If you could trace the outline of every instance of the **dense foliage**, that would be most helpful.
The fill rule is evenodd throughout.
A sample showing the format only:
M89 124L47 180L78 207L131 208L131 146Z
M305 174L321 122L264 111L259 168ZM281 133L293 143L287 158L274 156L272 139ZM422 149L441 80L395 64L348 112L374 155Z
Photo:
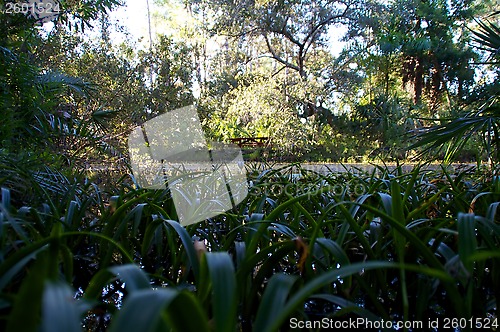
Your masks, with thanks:
M372 171L353 170L323 175L294 165L272 170L264 166L248 169L251 181L250 194L236 209L202 223L183 228L175 220L175 211L168 191L146 191L134 188L130 180L121 179L111 192L103 192L93 183L79 184L50 169L34 172L5 158L1 161L3 176L23 176L2 190L2 256L0 285L2 290L2 324L7 331L32 330L41 324L45 330L79 331L81 318L86 330L151 331L168 327L181 331L217 330L272 331L289 329L289 319L319 319L330 317L337 321L359 316L371 321L412 321L454 317L466 318L477 317L493 319L498 316L500 257L500 235L497 213L500 184L498 179L468 169L456 170L416 168L406 173L401 166L393 169L379 168Z

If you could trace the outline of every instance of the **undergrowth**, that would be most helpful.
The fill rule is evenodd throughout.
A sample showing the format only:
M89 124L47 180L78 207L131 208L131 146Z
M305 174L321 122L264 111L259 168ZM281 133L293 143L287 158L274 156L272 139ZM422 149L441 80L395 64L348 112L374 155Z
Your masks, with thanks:
M168 190L147 191L136 187L132 178L126 175L105 191L93 182L71 177L48 167L34 170L27 165L3 158L1 171L0 238L0 329L8 331L159 331L285 331L290 329L290 319L311 320L331 319L339 321L360 317L370 321L411 321L450 317L467 318L480 317L494 319L499 316L500 280L500 229L497 213L500 195L500 179L490 174L469 169L452 172L443 167L434 170L419 165L405 173L402 167L376 167L370 172L336 172L321 174L309 171L296 164L275 168L263 164L248 169L249 195L236 208L214 218L184 228L177 222L174 206Z

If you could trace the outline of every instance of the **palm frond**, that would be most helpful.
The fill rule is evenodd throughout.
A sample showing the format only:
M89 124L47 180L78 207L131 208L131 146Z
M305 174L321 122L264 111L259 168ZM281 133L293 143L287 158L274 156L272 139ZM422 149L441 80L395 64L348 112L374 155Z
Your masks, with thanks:
M409 149L424 148L418 155L418 158L425 154L436 150L440 153L446 146L445 160L450 161L458 152L462 150L466 143L475 136L483 136L484 149L490 158L494 147L493 144L497 145L499 139L497 136L500 124L500 106L497 104L488 106L478 112L470 112L461 117L449 121L443 124L421 130L414 133L412 138L416 138L417 142L410 146Z
M108 123L109 120L116 115L118 111L117 110L109 109L99 109L97 110L91 114L91 117L93 121L97 127L104 131L107 127Z
M70 76L63 73L57 72L48 71L39 75L35 82L44 93L54 93L56 94L61 92L68 88L75 92L83 97L88 97L93 90L95 90L95 86L92 84L83 80L82 78Z
M483 147L490 161L493 153L493 152L500 153L499 133L500 121L500 107L498 94L489 95L482 103L475 104L475 110L471 111L453 119L444 120L445 123L417 131L413 133L412 138L417 139L417 142L410 146L409 149L424 148L417 156L421 158L424 154L437 150L440 154L446 147L445 160L448 161L460 151L464 148L465 144L474 137L482 139ZM472 40L478 44L477 48L485 51L491 53L491 58L498 58L500 54L500 28L496 25L488 21L475 20L480 28L476 31L472 31L473 36ZM496 15L496 12L490 16Z
M473 35L472 40L478 44L478 48L485 51L490 52L492 57L497 57L500 53L500 28L494 24L488 21L477 20L476 21L480 28L478 31L472 31Z

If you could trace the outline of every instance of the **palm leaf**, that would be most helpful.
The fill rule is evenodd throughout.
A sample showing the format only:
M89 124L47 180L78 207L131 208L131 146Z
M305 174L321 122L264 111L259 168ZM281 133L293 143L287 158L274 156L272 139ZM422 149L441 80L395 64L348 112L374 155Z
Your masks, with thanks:
M48 92L55 93L59 93L63 92L67 87L82 96L87 98L96 87L92 84L83 80L82 78L70 76L63 73L57 72L48 71L39 75L36 79L34 83L38 85L38 87L44 94Z
M458 118L450 120L446 123L422 130L415 133L412 137L417 139L417 142L411 145L408 149L413 149L425 147L422 152L418 154L418 157L435 149L441 152L446 145L447 149L445 156L445 161L450 161L452 157L462 150L466 143L473 137L481 134L486 136L487 140L484 144L485 149L490 155L492 147L491 144L494 143L498 144L498 137L491 134L497 132L500 124L500 118L498 112L498 106L495 105L478 112L472 112Z
M485 22L477 20L477 22L480 28L478 31L472 31L473 35L473 41L479 44L478 48L486 51L492 53L492 57L498 56L500 49L500 28L494 24L488 21Z
M466 143L473 137L477 135L482 135L485 142L483 142L484 146L489 158L491 158L492 143L498 154L500 146L498 135L498 131L500 116L500 108L498 105L498 94L487 98L486 102L478 106L477 111L468 113L461 117L445 120L445 123L429 128L415 132L412 138L419 140L408 148L411 149L425 147L423 151L416 156L419 157L437 148L440 153L446 145L447 146L445 160L450 161L452 157L462 150ZM472 39L478 44L477 48L491 53L491 57L498 57L500 50L500 28L491 22L476 20L479 27L478 31L471 30L473 37ZM494 13L491 16L498 14Z

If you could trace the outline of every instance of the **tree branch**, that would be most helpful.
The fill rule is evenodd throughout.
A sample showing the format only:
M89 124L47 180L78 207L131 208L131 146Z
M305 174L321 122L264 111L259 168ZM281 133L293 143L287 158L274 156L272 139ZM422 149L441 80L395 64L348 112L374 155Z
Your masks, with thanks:
M300 72L300 68L298 66L291 63L281 58L276 52L272 46L266 33L264 36L268 49L272 55L272 58L284 65L299 72Z
M308 50L313 43L313 40L314 42L316 36L321 28L329 24L333 21L337 19L345 17L346 14L349 9L349 4L348 6L347 4L345 9L341 14L331 15L318 23L310 32L305 38L304 41L304 45L306 45L304 51L304 57L306 53L307 55Z

